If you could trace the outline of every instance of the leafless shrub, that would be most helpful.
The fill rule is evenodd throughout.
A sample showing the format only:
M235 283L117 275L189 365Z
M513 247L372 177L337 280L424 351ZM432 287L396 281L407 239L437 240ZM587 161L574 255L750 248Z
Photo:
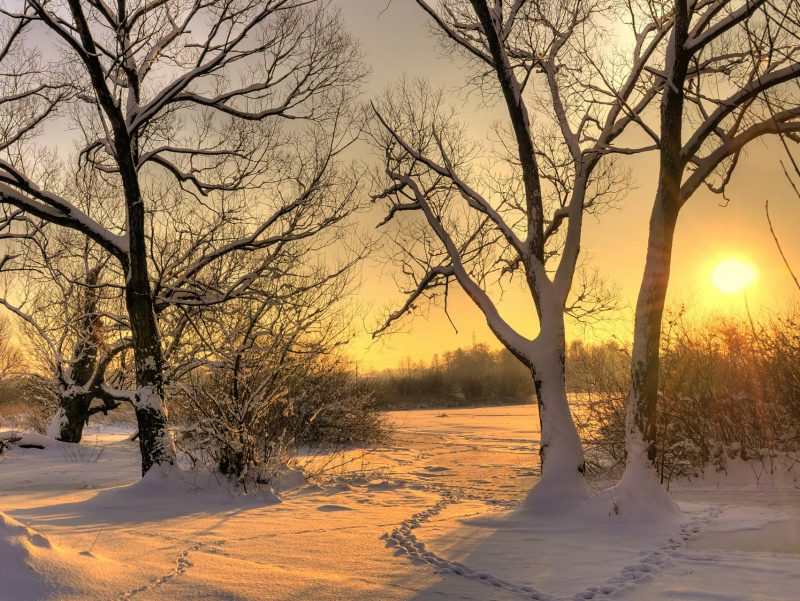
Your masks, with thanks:
M776 452L796 452L800 446L800 319L796 311L759 324L719 317L695 324L681 314L668 319L663 338L659 397L662 410L658 418L656 467L662 482L668 483L677 477L694 477L704 466L724 471L729 460L737 457L769 463ZM595 355L583 365L587 386L580 413L591 467L596 472L617 468L624 460L625 418L628 384L626 371L609 364L605 355Z
M268 482L292 457L300 447L316 447L331 451L353 445L370 444L384 435L381 421L372 410L373 398L364 381L357 377L352 366L339 357L337 348L349 339L350 308L344 301L353 287L352 261L335 268L311 265L302 273L291 277L285 271L257 293L212 309L195 312L184 332L198 331L199 336L183 335L179 345L184 349L175 354L187 357L186 369L178 369L172 384L185 427L178 443L194 463L200 462L239 483Z
M16 430L25 431L31 431L43 434L57 405L57 394L50 380L34 374L18 374L6 381L3 390L3 395L0 399L0 416L5 424Z
M567 367L573 395L572 402L576 423L580 431L586 453L588 473L595 474L615 471L625 463L625 405L629 374L627 367L629 356L628 348L612 344L592 346L575 343L569 348Z
M95 463L99 461L105 448L96 444L91 446L76 444L63 444L61 448L63 457L66 463Z
M313 448L315 452L333 454L353 446L368 446L386 439L387 428L381 416L373 410L373 398L365 383L357 377L349 366L334 358L322 356L311 359L294 357L280 365L260 354L263 363L239 374L238 391L234 397L232 373L219 370L196 376L180 398L186 426L178 438L178 445L193 461L214 468L239 483L268 483L295 455L301 447Z

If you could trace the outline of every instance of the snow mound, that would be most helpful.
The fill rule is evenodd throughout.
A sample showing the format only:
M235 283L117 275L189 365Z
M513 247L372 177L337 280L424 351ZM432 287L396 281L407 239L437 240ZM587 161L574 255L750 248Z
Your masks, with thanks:
M728 460L724 470L717 470L712 466L708 466L694 479L677 483L672 487L679 490L736 490L759 491L792 491L800 489L800 464L794 454L780 453L766 454L763 460L756 459L744 460L738 457Z
M105 500L112 500L134 503L145 501L149 503L167 501L171 504L178 503L188 507L198 503L223 504L246 496L231 482L219 474L203 470L182 470L174 466L166 467L153 468L139 481L131 485L117 488L107 493ZM267 491L260 490L248 496L263 502L270 503L279 502L277 496Z
M285 467L281 473L272 480L271 485L272 490L277 494L300 488L306 484L306 475L302 470L297 468Z
M302 473L295 470L288 470L283 477L269 488L263 487L244 488L239 487L219 473L203 470L182 470L176 466L154 467L140 480L131 484L103 490L93 497L76 505L73 509L85 516L101 516L105 519L122 523L134 523L214 512L267 506L282 502L277 492L284 492L306 483Z
M0 432L0 440L12 442L14 446L25 448L24 447L46 449L50 447L64 444L50 438L37 433L16 431L12 430L9 430Z
M26 600L41 599L50 591L50 587L44 577L35 570L33 563L36 558L53 549L53 545L48 538L5 514L0 512L0 566L0 591L14 591L14 599L21 601Z
M651 523L660 522L675 522L684 519L683 513L660 482L655 472L646 460L641 457L629 461L622 478L619 483L595 496L591 502L600 513L605 512L623 521Z
M583 476L575 474L562 478L543 478L532 488L519 508L519 512L526 514L531 519L546 519L557 516L565 516L577 513L583 513L590 498L590 491Z
M30 556L31 548L46 549L54 548L48 538L40 533L3 513L0 513L0 535L4 547L17 547L26 551L26 557Z

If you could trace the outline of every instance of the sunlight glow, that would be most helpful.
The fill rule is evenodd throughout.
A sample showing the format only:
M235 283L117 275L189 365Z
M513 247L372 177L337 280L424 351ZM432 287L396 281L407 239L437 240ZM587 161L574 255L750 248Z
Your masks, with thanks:
M718 290L726 294L738 293L754 283L757 278L758 274L756 267L751 263L741 259L735 258L726 258L717 263L711 271L711 279Z

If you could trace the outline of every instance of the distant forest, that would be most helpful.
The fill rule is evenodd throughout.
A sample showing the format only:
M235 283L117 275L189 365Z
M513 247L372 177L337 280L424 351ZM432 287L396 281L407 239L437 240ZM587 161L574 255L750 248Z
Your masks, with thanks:
M435 355L430 362L407 359L397 368L370 375L378 407L384 409L398 409L432 407L452 407L494 404L522 404L534 401L533 382L529 371L506 349L495 350L484 344L473 344L473 346ZM589 379L594 371L585 367L601 364L612 370L625 369L628 350L617 344L587 345L577 340L568 345L566 383L569 392L582 392L591 386Z

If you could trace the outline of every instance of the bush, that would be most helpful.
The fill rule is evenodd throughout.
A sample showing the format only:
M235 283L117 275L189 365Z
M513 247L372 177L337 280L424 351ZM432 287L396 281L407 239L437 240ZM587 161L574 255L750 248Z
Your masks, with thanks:
M231 479L245 486L248 482L268 483L301 447L311 447L331 454L351 446L375 445L386 439L389 430L380 414L374 411L372 394L347 363L331 356L293 358L278 365L263 354L253 351L260 361L250 357L246 368L239 372L238 378L229 370L212 369L196 375L177 397L185 425L178 437L178 445L191 459L218 470Z
M800 319L794 313L760 325L720 318L692 325L683 314L667 321L662 341L657 436L657 468L662 481L667 483L675 477L693 477L708 465L723 471L730 458L766 460L777 452L793 452L800 449ZM579 414L592 470L599 471L612 469L624 462L625 410L629 372L604 358L590 357L582 367L586 374L587 388Z
M0 382L0 421L18 430L31 431L44 434L57 406L57 396L50 380L34 374L17 374Z

